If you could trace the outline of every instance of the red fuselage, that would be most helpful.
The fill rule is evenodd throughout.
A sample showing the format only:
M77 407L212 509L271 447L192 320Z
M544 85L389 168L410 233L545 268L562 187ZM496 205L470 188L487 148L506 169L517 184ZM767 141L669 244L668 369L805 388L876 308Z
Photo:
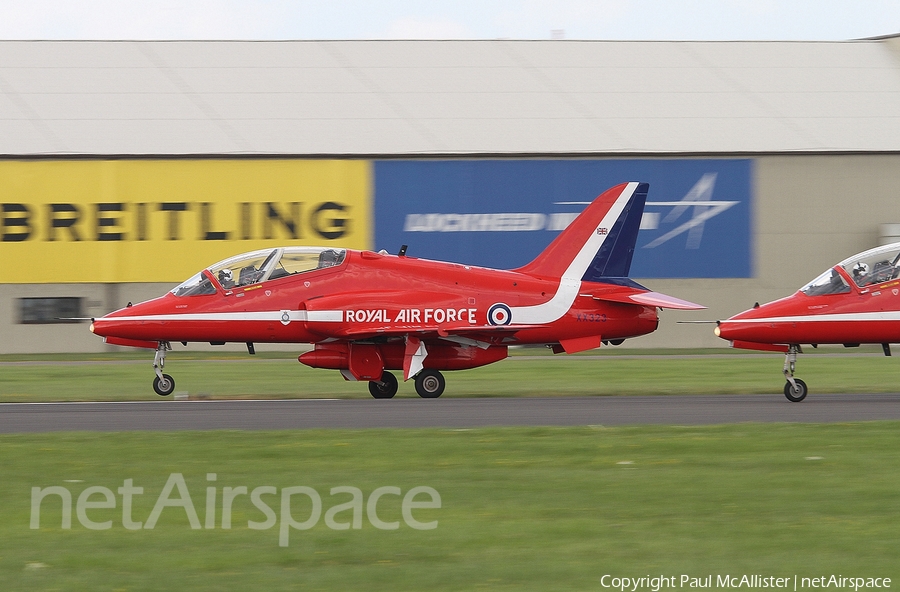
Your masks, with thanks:
M334 340L390 341L392 336L421 334L452 339L458 335L490 346L554 343L594 336L608 341L648 334L658 327L656 307L599 300L593 294L607 292L627 294L636 291L627 287L582 282L577 286L563 286L560 279L547 280L512 271L502 271L349 249L340 265L298 273L242 287L224 288L211 274L208 278L215 287L215 293L177 296L173 291L159 298L118 310L94 321L93 331L113 343L117 340L132 340L155 348L158 341L182 342L321 343ZM488 314L498 302L511 311L513 325L507 329L503 309L494 309L493 323ZM523 316L524 324L515 317Z

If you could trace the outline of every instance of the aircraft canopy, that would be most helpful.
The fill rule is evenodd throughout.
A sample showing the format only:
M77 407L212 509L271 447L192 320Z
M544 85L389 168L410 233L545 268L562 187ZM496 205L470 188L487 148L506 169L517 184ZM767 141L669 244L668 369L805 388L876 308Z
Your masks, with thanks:
M200 272L173 289L172 293L177 296L212 294L216 293L216 287L210 279L209 275L216 279L221 287L225 290L246 286L295 274L338 265L344 261L346 250L327 247L284 247L280 248L258 250L238 255L219 262L207 268L208 274Z
M894 243L869 250L849 258L839 264L855 282L860 287L882 283L897 278L900 273L899 261L900 263L900 243Z
M802 292L810 296L845 293L850 292L850 286L844 276L837 270L842 269L849 278L859 287L883 283L898 278L900 274L900 243L895 243L871 249L853 256L843 261L833 268L826 271L801 289Z

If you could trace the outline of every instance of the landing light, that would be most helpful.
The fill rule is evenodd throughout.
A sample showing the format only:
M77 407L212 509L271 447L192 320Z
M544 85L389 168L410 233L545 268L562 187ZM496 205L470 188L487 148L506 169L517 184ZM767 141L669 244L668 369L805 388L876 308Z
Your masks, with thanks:
M718 325L714 330L714 332L715 336L719 337L720 335L720 328Z

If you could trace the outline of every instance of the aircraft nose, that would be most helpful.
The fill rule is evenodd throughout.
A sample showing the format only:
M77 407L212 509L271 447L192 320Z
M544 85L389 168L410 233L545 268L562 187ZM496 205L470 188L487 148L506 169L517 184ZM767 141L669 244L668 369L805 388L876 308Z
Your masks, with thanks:
M729 341L771 342L773 338L771 323L767 321L779 313L778 304L774 302L761 305L757 302L752 307L729 318L717 322L714 332L716 336Z
M133 322L133 317L142 313L145 309L145 303L134 305L130 302L125 308L118 309L100 317L93 318L89 330L96 335L103 337L109 337L117 335L126 329L131 330L129 329L137 324Z
M741 339L742 332L740 327L737 323L728 320L724 321L718 321L713 333L718 337L729 341L737 339Z
M759 313L760 307L758 303L751 308L741 312L727 319L717 321L714 331L715 335L723 339L732 341L737 340L743 340L748 336L745 334L757 325L751 320L761 315Z

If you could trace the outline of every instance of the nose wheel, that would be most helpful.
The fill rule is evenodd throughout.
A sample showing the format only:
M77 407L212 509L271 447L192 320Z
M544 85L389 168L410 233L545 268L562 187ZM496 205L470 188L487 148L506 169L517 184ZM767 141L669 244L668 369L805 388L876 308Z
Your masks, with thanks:
M786 354L783 373L787 381L784 388L784 394L787 399L792 402L800 402L807 396L808 392L807 385L803 380L794 377L794 373L796 364L797 354L802 353L799 345L793 343Z
M153 388L156 393L161 396L168 396L174 391L175 385L174 379L170 375L162 373L165 363L166 352L171 350L171 346L169 342L164 342L160 341L155 354L153 367L156 374L153 383Z
M800 402L807 396L808 392L806 383L802 380L797 378L793 378L793 385L790 381L785 383L784 394L787 399L792 402Z
M155 377L153 383L153 388L156 393L161 396L168 396L174 391L175 385L174 379L169 374L162 374L161 377Z

